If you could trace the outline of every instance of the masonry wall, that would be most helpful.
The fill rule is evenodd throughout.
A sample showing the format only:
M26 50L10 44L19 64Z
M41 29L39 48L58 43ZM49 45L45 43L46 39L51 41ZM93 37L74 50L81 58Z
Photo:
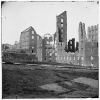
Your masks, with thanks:
M88 27L88 32L87 30L88 36L88 40L92 41L90 40L94 41L98 41L98 24L93 26Z
M99 62L98 58L99 60L98 53L98 42L96 41L91 40L90 42L89 38L88 40L86 36L85 25L84 23L80 22L79 25L79 53L78 51L74 53L70 52L68 52L68 53L64 51L64 46L65 46L64 42L61 42L57 41L57 48L58 46L57 50L56 61L60 63L68 63L76 65L89 66L97 67L99 66ZM70 45L70 42L69 40L69 44ZM69 46L69 48L71 47Z
M41 48L42 44L41 46L42 42L42 40L41 36L39 36L36 32L33 27L30 27L28 28L22 32L21 31L20 42L20 47L21 49L26 51L28 53L32 54L36 54L38 58L39 61L42 61L42 53L41 55L42 51L42 46Z
M42 60L44 63L46 54L46 48L45 43L46 45L45 40L46 39L42 39Z
M52 57L52 53L53 53L53 46L51 45L51 42L53 41L52 36L49 36L49 34L47 34L44 36L44 38L42 42L42 46L43 48L42 48L43 51L42 51L42 58L44 62L49 62L52 61L53 57ZM46 36L46 35L48 35ZM49 36L49 37L48 36ZM54 59L55 59L55 58Z
M37 56L39 61L42 61L42 37L38 35L37 38Z
M57 43L56 46L57 44L57 53L62 52L65 50L65 46L67 46L67 22L66 11L62 13L56 17L57 22L56 23L57 30L56 31L57 41L56 39Z
M51 61L54 62L56 62L56 56L54 52L51 57Z
M79 56L80 60L79 64L82 65L84 65L86 59L85 58L85 48L86 50L85 45L86 37L85 24L81 22L79 24Z
M57 54L57 59L56 57L57 62L62 63L67 63L77 65L79 65L80 59L79 61L79 56L77 52L75 53L70 53L72 52L66 53L68 52L62 52L61 54L60 52L58 56Z
M33 53L37 54L37 34L35 30L31 30L31 34L30 34L30 52ZM32 33L32 32L34 32ZM33 34L34 33L34 34ZM33 38L32 38L33 37Z
M31 43L30 45L31 41L31 36L30 38L31 31L26 31L28 32L21 32L20 41L20 47L21 49L26 51L29 52L30 51Z
M68 49L67 47L68 51L69 52L75 52L75 38L72 38L72 39L68 41Z
M85 64L89 66L98 67L99 65L99 61L98 57L99 59L98 54L98 47L97 46L98 42L94 42L90 41L92 42L86 42L85 49L86 47L85 53L85 57L86 61Z

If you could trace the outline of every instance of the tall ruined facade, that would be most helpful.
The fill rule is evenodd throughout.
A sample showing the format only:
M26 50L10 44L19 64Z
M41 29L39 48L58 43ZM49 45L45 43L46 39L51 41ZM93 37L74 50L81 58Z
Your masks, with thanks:
M42 61L42 37L36 33L35 29L31 26L29 27L22 32L21 31L20 40L20 48L21 50L25 50L27 53L32 54L36 54L37 57L39 61Z
M85 54L84 56L85 50L85 45L86 37L85 24L81 22L79 24L79 63L80 65L84 65L85 61Z
M98 25L93 27L94 26L88 27L88 35L86 38L85 24L81 22L79 24L79 61L80 65L86 66L90 66L97 67L99 66L98 59L99 59L98 54Z
M67 45L67 18L66 11L64 11L64 12L57 16L56 17L56 41L55 39L56 43L56 50L57 56L61 56L63 52L64 53L65 52L65 48Z

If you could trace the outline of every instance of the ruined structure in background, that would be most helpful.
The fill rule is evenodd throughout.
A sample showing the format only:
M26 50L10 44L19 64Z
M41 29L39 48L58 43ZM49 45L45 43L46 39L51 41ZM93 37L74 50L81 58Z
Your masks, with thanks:
M30 26L30 27L25 30L22 32L21 31L20 42L20 49L25 50L27 53L32 54L36 54L38 58L39 61L42 61L42 37L36 33L36 32L33 27Z
M67 43L67 13L65 10L64 12L57 16L56 17L56 31L53 35L53 36L49 34L45 34L43 38L39 35L38 35L33 27L31 27L31 26L22 32L21 31L20 39L19 43L15 43L13 47L18 51L19 48L30 54L36 54L38 61L49 62L67 63L77 65L86 66L90 66L97 67L99 66L98 47L98 25L96 25L88 27L87 34L86 33L85 27L85 23L80 22L79 24L78 31L79 37L79 41L77 42L75 42L75 38L70 39ZM4 49L4 46L3 47Z
M88 36L86 42L85 40L85 44L84 49L85 47L85 52L84 53L85 57L84 60L85 58L85 63L86 65L90 65L94 67L100 66L99 65L99 61L98 52L98 25L93 26L89 27L88 28L88 34L87 32Z
M66 11L64 12L58 16L57 15L57 19L56 28L57 26L56 32L54 36L55 37L54 39L55 49L56 61L60 63L69 63L77 65L88 66L98 67L98 57L99 59L98 54L98 25L93 26L89 27L88 28L88 36L86 36L85 24L81 22L79 24L79 42L76 42L76 48L75 45L75 40L74 38L68 41L68 45L67 42L67 20Z
M98 42L98 24L90 27L88 27L87 36L88 34L88 41L91 41Z
M42 41L42 58L43 60L41 61L48 61L46 62L50 61L48 62L54 61L55 63L54 50L54 46L53 37L49 34L45 34Z

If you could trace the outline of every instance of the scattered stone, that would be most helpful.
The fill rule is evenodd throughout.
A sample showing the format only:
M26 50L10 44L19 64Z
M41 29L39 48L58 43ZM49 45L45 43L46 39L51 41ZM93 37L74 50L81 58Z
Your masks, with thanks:
M66 92L68 90L58 85L56 84L58 83L53 83L51 84L46 84L39 87L41 88L49 91L53 91L57 93Z
M70 82L68 81L66 81L62 83L69 85L70 86L74 85Z
M85 84L95 88L98 88L98 80L96 80L89 78L84 77L80 77L75 79L72 81Z

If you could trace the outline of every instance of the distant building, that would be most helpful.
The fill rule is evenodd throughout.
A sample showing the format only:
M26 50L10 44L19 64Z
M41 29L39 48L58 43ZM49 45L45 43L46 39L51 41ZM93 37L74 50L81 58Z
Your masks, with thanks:
M14 50L14 45L8 44L2 44L2 51L9 51Z
M43 61L49 62L47 61L52 61L52 57L51 59L53 52L54 54L54 45L52 44L53 40L53 37L49 34L45 34L42 42L42 57Z
M88 33L88 41L92 41L97 42L98 40L98 24L90 27L88 27L87 35Z
M84 61L85 61L84 65L96 67L99 67L99 62L98 49L98 42L94 42L90 41L91 42L86 41L85 44L84 49L85 47L84 58L85 56Z
M64 12L57 16L56 17L56 29L55 42L55 50L56 60L58 63L58 60L59 62L58 57L62 55L63 52L66 52L65 48L67 47L67 18L66 11L64 11Z
M42 37L38 35L37 38L37 53L36 53L39 61L42 61Z
M42 53L41 49L42 51L41 45L42 47L42 40L41 36L38 35L33 27L30 26L30 27L25 30L22 32L21 31L20 40L20 47L21 49L26 51L28 53L32 54L36 54L38 58L39 61L42 61L42 54L40 53Z
M93 34L97 34L95 35L92 34L94 33L89 31L88 36L86 39L85 25L84 23L80 23L79 26L79 51L80 65L89 66L98 67L99 66L98 61L98 44L97 39L98 41L97 37L95 36L99 36L98 35L98 30ZM95 37L96 37L95 39L94 37ZM93 27L92 28L93 30Z
M99 63L98 58L99 60L98 53L98 42L97 40L99 39L93 37L99 36L98 35L98 29L95 33L97 35L90 35L93 34L91 31L91 34L89 33L88 37L86 37L85 24L81 22L79 24L79 42L80 43L76 42L76 50L75 47L75 39L72 39L68 41L68 46L67 44L68 52L65 52L63 46L64 48L65 44L66 43L57 41L57 43L55 42L56 43L58 47L61 47L55 50L57 51L56 61L60 63L67 63L77 65L85 66L89 66L98 67L99 65ZM55 39L55 40L59 40L59 37ZM63 44L60 44L61 43Z
M67 18L66 11L62 13L56 17L57 20L56 24L57 30L56 28L55 39L55 51L56 61L60 63L66 63L77 64L75 65L79 64L78 59L78 55L79 54L75 53L75 41L74 37L73 39L68 41L68 46L67 43Z
M84 65L85 61L85 54L84 56L85 50L85 45L86 37L85 24L81 22L79 24L79 53L80 65Z
M57 50L58 55L60 51L61 52L65 51L65 47L67 46L67 18L66 11L64 11L64 12L57 16L56 17L56 21L57 19L56 24L56 28L57 26L56 33L56 38L57 36L56 40Z
M15 43L16 48L18 48L18 44L20 47L20 49L24 50L29 53L33 54L34 52L37 56L39 61L48 62L52 62L67 63L77 65L86 66L90 66L97 67L99 66L98 47L98 25L93 25L95 26L88 27L87 36L86 33L85 28L85 24L81 22L79 24L79 40L80 41L76 42L76 46L75 43L75 38L70 39L67 45L67 15L65 10L64 12L57 16L56 17L56 31L52 37L50 34L45 34L43 38L37 34L33 27L31 27L31 26L22 32L21 33L20 39L19 43Z
M68 52L75 52L75 38L72 38L72 39L68 41Z
M13 47L13 50L17 51L15 50L20 50L20 45L16 40L15 43Z

